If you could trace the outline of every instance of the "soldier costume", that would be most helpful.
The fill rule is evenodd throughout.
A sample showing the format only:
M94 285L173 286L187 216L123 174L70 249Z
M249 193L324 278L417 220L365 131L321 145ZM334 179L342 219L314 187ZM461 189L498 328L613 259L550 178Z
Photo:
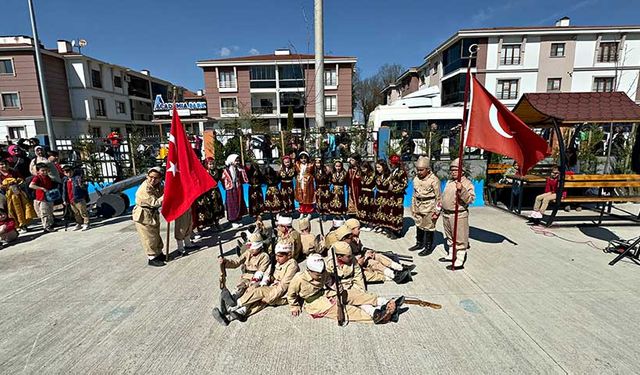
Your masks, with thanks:
M303 218L298 221L299 231L300 229L301 249L302 253L305 258L312 253L316 253L320 251L319 246L314 235L310 233L310 223L308 218Z
M343 167L342 161L339 160L334 163L334 170L331 176L332 190L332 198L330 204L330 213L334 215L345 215L347 211L345 201L345 187L347 176L347 174Z
M278 242L286 243L291 244L293 250L292 257L297 260L301 260L302 256L302 245L301 240L300 233L292 228L292 218L287 216L279 215L276 222L277 228Z
M475 193L473 184L467 177L463 175L460 182L459 193L459 205L456 242L456 262L453 267L458 268L462 268L467 257L467 250L469 247L469 225L468 218L469 214L468 207L475 199ZM455 212L457 183L456 178L458 172L464 173L464 170L458 171L459 158L451 161L450 168L451 174L450 178L447 182L441 200L441 206L443 217L443 225L449 250L447 255L439 260L445 262L452 262L453 231Z
M269 255L264 251L262 236L258 233L254 233L249 238L250 243L247 250L245 250L237 260L233 260L224 258L220 258L220 262L227 268L234 269L240 267L242 271L242 274L234 292L229 294L223 290L223 299L228 302L229 298L236 300L244 294L248 289L252 289L258 286L258 283L262 281L263 277L268 271L271 265Z
M179 217L175 220L174 225L174 236L176 240L177 244L177 249L179 253L184 256L188 255L188 250L196 247L191 241L191 235L193 232L193 221L192 212L191 208L186 211Z
M132 212L132 218L146 254L148 257L148 264L152 266L164 266L164 256L162 253L163 243L160 233L160 209L162 205L163 195L163 188L161 184L162 174L160 168L154 167L149 170L147 174L147 179L140 186L136 192L135 197L135 206Z
M230 321L235 320L243 321L249 316L253 315L268 306L279 306L287 304L286 295L289 285L295 274L299 272L298 264L291 256L292 247L288 244L278 243L275 248L276 258L276 263L274 268L272 278L266 272L258 286L247 290L237 301L231 298L225 292L223 295L223 301L226 306L227 314L219 319L215 316L220 321L226 324ZM223 315L224 311L219 314Z
M426 157L421 156L416 163L416 168L419 170L413 180L413 185L414 193L412 199L411 211L416 224L416 244L407 250L412 251L421 250L418 255L423 256L430 254L432 248L437 216L437 208L440 204L441 195L440 188L440 181L436 175L430 171L430 161ZM420 170L427 174L424 177L420 177Z
M324 318L337 319L338 313L337 295L335 289L335 283L327 271L322 257L318 254L311 254L307 260L307 270L297 273L292 280L287 291L287 299L293 316L298 316L303 308L312 318ZM404 299L401 297L395 300L388 301L373 294L353 289L345 291L343 298L345 309L345 316L348 321L371 322L378 324L385 323L392 319L397 320L397 310L401 305Z

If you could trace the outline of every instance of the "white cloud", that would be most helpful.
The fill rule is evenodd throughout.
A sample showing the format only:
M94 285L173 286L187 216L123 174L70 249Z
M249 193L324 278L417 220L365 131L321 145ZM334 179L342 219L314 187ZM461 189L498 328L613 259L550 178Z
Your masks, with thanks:
M219 55L222 57L226 57L230 55L231 54L231 50L230 49L226 47L222 47L219 52Z
M239 46L235 45L231 47L233 51L237 51L241 48Z
M248 54L255 55L259 55L260 53L257 49L253 48L251 48L248 52L250 53Z

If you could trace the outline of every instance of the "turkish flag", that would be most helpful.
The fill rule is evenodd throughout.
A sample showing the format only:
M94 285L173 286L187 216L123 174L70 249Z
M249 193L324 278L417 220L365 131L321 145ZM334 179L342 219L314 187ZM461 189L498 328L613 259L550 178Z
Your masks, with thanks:
M523 122L496 98L487 91L485 87L472 74L470 107L465 136L465 145L469 147L476 147L510 157L517 162L519 172L523 175L533 166L550 154L548 144L543 138L536 134Z
M171 127L169 138L169 147L166 166L165 187L162 208L162 213L168 223L173 221L187 211L199 196L213 188L217 187L217 183L204 168L193 150L188 140L174 104Z

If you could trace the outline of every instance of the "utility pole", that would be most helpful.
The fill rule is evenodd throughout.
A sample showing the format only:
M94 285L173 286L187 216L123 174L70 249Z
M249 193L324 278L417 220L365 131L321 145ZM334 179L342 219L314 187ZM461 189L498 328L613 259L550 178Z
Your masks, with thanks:
M314 0L314 17L315 57L315 117L316 127L319 129L324 128L325 122L325 107L324 84L324 51L323 42L324 38L323 31L323 0Z
M35 13L32 0L28 0L29 9L32 29L33 38L36 63L36 68L39 80L39 84L45 120L49 141L49 146L51 150L56 150L56 140L52 121L50 111L48 94L46 89L46 85L43 72L43 67L38 35L37 30Z

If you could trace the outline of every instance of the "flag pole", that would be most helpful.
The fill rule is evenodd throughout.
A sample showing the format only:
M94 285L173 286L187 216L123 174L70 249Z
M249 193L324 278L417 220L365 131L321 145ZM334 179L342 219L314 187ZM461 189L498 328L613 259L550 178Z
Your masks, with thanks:
M471 63L474 58L479 45L473 44L469 48L469 57L465 85L464 101L463 112L462 127L460 131L460 135L458 157L458 173L456 181L456 184L461 182L464 151L465 132L467 127L468 113L469 90L471 83ZM454 220L452 240L452 261L451 270L455 271L455 267L457 248L456 250L459 208L460 193L456 186L456 195L454 215Z
M165 253L165 262L169 263L169 251L170 233L170 223L172 222L167 222L166 238Z

